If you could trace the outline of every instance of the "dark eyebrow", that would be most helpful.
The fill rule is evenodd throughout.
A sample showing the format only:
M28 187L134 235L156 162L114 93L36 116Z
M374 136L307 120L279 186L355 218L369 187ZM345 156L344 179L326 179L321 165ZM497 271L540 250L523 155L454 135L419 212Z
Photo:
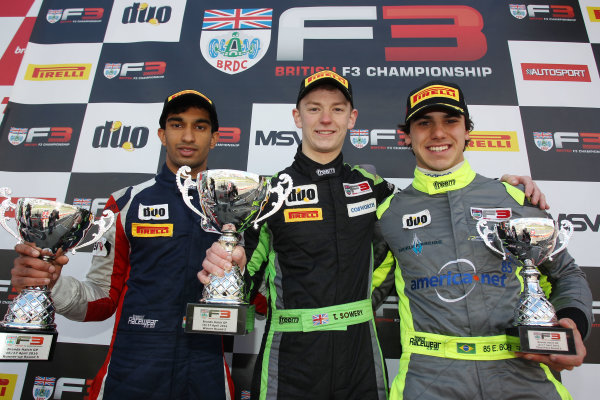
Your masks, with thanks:
M175 121L178 122L183 122L183 117L173 116L167 119L167 122ZM211 124L211 121L207 119L201 118L194 121L195 124L201 123L205 123L209 125Z

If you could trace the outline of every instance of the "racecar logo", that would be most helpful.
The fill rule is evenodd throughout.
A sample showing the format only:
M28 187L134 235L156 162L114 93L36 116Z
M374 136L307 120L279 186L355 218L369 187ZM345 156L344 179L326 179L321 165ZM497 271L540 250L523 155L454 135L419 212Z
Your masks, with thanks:
M376 200L373 198L360 202L347 205L348 211L348 217L354 217L366 214L375 212L377 207L376 204Z
M138 218L141 220L165 220L169 219L168 204L151 205L145 206L147 205L140 204L138 210Z
M442 266L436 275L432 276L413 279L410 283L410 290L415 291L433 288L438 298L442 301L448 303L452 303L457 302L467 297L474 289L478 283L490 286L501 287L506 287L507 274L489 273L477 273L476 267L470 260L464 259L459 259L449 262ZM458 286L459 290L453 289Z
M547 81L587 82L591 82L591 79L589 69L587 65L555 64L523 63L522 62L521 67L524 80Z
M92 65L93 64L50 64L46 65L28 64L24 79L34 81L66 80L88 80Z
M509 208L481 208L471 207L471 216L476 220L485 220L498 221L510 219L512 215L512 210Z
M132 223L131 232L134 237L173 237L173 224L152 224Z
M442 85L432 85L427 87L412 95L410 99L411 108L423 101L433 96L443 97L459 101L459 95L458 91L454 88Z
M310 185L306 185L294 187L289 195L285 201L286 206L293 206L310 204L314 204L318 203L318 196L317 187L314 183Z
M296 209L285 209L284 212L285 222L297 222L318 221L323 219L322 214L322 208L298 208Z
M349 183L343 183L344 191L346 197L353 197L362 195L368 193L372 193L372 189L370 185L367 181L363 181L358 183L353 184Z
M431 222L431 218L430 211L427 209L414 214L407 214L403 215L402 220L404 230L405 229L412 229L421 228L430 224Z
M219 9L205 10L200 43L201 52L206 61L215 68L222 72L229 74L234 74L242 72L257 64L265 55L270 43L271 34L272 16L273 8L259 8L257 9Z

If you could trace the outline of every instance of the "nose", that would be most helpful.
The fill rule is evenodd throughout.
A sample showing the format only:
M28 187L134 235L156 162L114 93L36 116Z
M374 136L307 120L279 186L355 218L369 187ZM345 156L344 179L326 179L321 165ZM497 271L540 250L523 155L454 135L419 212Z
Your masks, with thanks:
M195 140L195 136L193 130L193 126L190 124L185 127L183 131L182 136L181 138L183 142L189 143L193 143Z
M327 124L331 123L332 119L331 118L331 112L327 110L323 110L321 114L320 122L323 124Z
M445 137L446 133L446 132L442 123L436 122L435 122L432 127L431 137L436 138L441 138Z

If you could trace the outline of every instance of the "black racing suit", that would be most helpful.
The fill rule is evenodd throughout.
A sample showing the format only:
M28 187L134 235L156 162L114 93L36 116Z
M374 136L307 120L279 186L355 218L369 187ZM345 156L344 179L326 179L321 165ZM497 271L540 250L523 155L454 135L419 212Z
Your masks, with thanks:
M386 399L387 384L382 357L376 335L370 298L373 266L371 242L374 226L376 205L393 192L393 186L360 168L344 164L341 153L332 163L324 165L314 162L302 153L300 147L292 165L273 177L272 182L275 186L285 172L293 179L293 190L280 209L261 226L259 231L246 230L246 246L248 257L246 276L255 290L263 277L267 290L268 312L266 326L256 367L252 390L253 399Z

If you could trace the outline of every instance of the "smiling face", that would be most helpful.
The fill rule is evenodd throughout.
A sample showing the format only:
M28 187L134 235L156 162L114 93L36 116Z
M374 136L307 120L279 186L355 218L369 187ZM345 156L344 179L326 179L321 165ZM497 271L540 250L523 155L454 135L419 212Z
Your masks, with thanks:
M158 129L158 135L161 141L162 145L166 147L166 162L167 166L172 172L176 173L180 167L186 165L190 167L192 176L206 169L207 160L210 149L214 148L218 140L219 136L219 132L212 132L210 116L209 112L205 109L201 109L196 107L191 107L184 111L179 113L172 113L168 115L166 120L165 129Z
M459 114L449 113L445 111L431 111L415 118L410 121L410 133L407 137L407 144L411 144L417 161L417 166L423 168L435 171L443 171L451 168L464 160L464 156L465 140L469 140L469 133L465 127L465 117Z
M351 104L338 88L323 86L312 90L302 98L297 109L293 109L293 115L296 126L302 130L302 152L312 160L322 164L326 164L332 161L340 154L347 131L353 128L358 114L357 110L352 108Z

